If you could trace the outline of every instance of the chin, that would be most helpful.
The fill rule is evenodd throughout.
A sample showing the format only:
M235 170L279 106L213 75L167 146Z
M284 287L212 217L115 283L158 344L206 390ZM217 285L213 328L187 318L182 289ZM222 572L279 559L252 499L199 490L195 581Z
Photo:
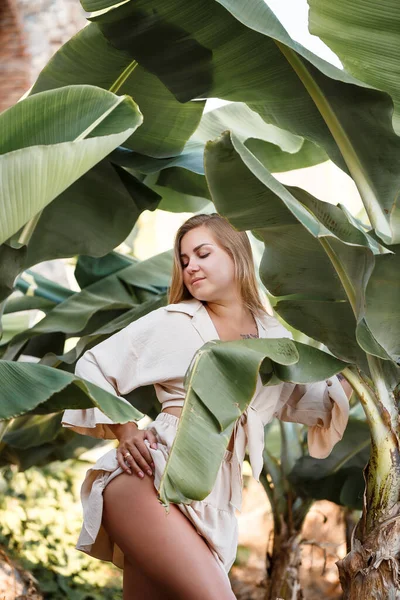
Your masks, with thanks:
M199 291L194 290L191 293L194 298L200 301L206 301L210 298L207 297L210 296L206 293Z

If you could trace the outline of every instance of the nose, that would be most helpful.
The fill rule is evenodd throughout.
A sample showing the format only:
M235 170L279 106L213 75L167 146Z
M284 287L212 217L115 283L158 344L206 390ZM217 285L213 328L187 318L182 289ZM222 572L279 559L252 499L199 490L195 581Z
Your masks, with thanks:
M186 269L187 272L192 273L197 272L199 269L199 267L197 263L196 264L196 259L194 256L192 261L192 258L190 259Z

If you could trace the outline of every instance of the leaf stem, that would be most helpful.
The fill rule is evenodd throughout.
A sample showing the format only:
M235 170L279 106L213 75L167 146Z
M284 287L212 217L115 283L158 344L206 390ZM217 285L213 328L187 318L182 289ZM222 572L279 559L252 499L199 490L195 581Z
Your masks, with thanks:
M43 211L40 211L30 219L25 225L17 242L26 246L29 242L39 221Z
M324 120L332 135L340 151L359 192L370 221L379 232L384 240L390 242L392 238L391 230L378 199L377 194L369 177L350 139L327 98L303 61L296 52L279 41L274 41L291 66L303 84Z
M373 392L367 387L358 374L354 371L354 367L346 367L342 372L343 375L347 380L356 392L359 398L361 403L371 430L371 434L377 444L387 433L387 429L383 421L377 405L377 399Z
M109 91L116 94L138 65L137 61L133 60L124 70L114 83L109 89Z
M324 238L318 238L319 241L330 260L339 278L344 289L354 314L357 320L356 292L345 270L338 259L336 253L332 249L328 241Z

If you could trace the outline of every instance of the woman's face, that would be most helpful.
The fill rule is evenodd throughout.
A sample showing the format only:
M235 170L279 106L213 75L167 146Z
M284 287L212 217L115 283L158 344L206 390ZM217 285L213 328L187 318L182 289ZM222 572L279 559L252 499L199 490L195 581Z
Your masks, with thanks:
M183 279L185 285L193 297L199 300L211 302L223 299L236 294L237 286L235 281L234 264L227 252L218 245L211 231L206 226L200 226L186 233L181 240L180 250ZM199 278L198 284L194 281Z

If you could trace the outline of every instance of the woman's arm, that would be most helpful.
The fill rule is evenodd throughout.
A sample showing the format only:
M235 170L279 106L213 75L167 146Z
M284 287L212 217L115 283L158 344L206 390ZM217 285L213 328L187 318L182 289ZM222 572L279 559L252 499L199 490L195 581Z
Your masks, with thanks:
M139 358L135 350L133 340L135 322L92 348L86 351L76 364L75 371L76 375L93 383L119 397L120 401L130 404L121 396L140 386L139 369ZM97 408L88 409L74 409L65 411L62 420L62 425L82 434L105 439L116 439L116 434L110 427L114 422Z

